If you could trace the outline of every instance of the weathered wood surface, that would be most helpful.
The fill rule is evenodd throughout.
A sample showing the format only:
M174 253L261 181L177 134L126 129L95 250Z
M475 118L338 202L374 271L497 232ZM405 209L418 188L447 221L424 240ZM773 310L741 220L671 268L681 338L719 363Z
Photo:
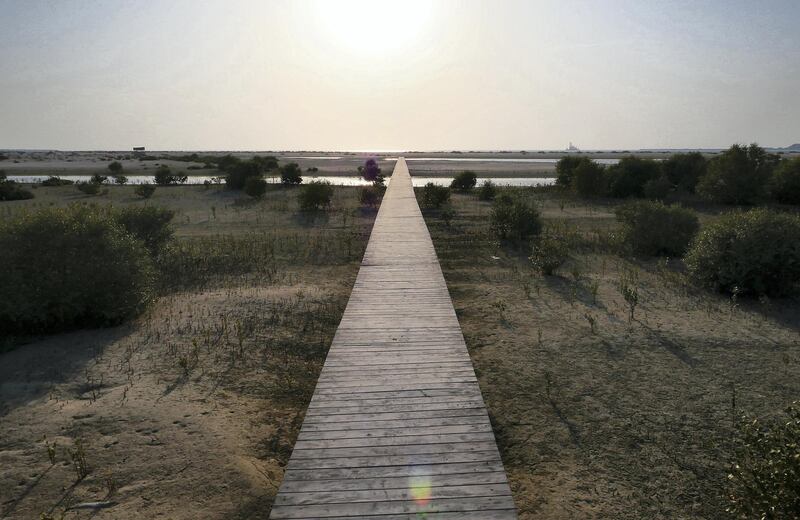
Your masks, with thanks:
M326 361L269 518L276 519L346 518L359 519L514 519L516 513L489 419L432 242L417 203L405 161L399 159L377 217L355 285Z

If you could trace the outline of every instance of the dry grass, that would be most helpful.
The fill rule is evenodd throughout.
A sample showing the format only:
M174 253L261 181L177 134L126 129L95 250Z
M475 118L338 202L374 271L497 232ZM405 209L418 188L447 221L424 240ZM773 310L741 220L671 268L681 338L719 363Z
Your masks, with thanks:
M533 190L525 190L541 209L547 226L564 227L578 238L571 259L549 278L532 270L525 250L518 251L496 244L487 227L489 204L455 194L453 204L457 214L448 227L434 212L426 216L491 416L521 518L718 518L724 516L726 473L730 463L734 420L742 411L761 416L775 415L800 394L800 306L796 300L735 301L691 287L678 260L636 260L616 255L608 237L616 226L611 204L591 204ZM701 223L715 218L713 212L701 212ZM637 300L631 321L631 300Z
M107 196L89 199L68 188L40 188L32 205L66 204L74 200L167 206L176 211L176 260L166 263L165 295L143 317L123 327L44 337L1 356L0 376L0 516L12 518L61 518L266 518L329 345L347 301L375 214L358 210L355 189L337 188L332 211L312 217L297 214L293 190L270 192L262 202L247 201L220 188L186 187L159 189L149 202L134 199L131 187L111 187ZM18 211L24 204L4 205L5 212Z

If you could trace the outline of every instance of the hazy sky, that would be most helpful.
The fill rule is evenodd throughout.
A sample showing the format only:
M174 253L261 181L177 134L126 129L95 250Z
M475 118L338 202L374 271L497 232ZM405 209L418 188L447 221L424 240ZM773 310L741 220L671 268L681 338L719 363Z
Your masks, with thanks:
M692 0L480 1L142 0L138 1L0 0L0 148L125 149L141 144L151 149L391 150L564 148L570 140L582 148L711 147L755 141L768 146L782 146L800 141L800 1Z

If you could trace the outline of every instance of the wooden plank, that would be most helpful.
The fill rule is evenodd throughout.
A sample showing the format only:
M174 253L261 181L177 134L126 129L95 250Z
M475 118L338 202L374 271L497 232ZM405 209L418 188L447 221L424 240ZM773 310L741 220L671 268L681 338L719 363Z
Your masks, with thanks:
M484 520L517 518L511 494L480 390L432 242L413 193L405 160L399 159L377 217L354 287L320 376L270 517L274 519L395 519Z

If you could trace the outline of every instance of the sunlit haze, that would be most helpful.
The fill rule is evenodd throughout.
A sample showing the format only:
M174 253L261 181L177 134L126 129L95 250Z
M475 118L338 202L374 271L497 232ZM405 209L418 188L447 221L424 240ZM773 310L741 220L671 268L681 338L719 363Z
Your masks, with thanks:
M742 1L468 1L203 1L191 0L123 2L0 0L4 30L0 31L0 148L127 149L138 144L152 149L339 150L562 149L571 141L584 148L723 147L732 143L756 141L766 146L782 146L800 141L800 3L790 0L753 3Z

